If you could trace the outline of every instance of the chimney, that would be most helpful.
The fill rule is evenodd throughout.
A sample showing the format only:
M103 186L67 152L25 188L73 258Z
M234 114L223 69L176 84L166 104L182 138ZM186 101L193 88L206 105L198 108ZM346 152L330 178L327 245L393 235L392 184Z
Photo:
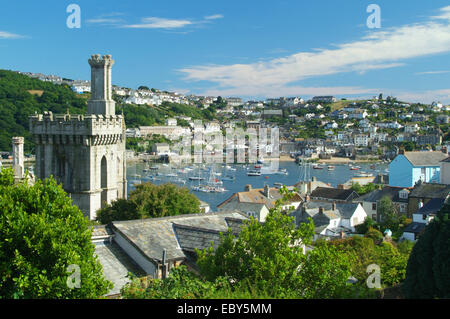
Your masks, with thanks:
M399 154L400 155L404 155L405 154L405 150L406 149L403 148L399 149L398 155Z
M246 184L248 185L245 185L244 191L251 191L252 189L252 185L250 184Z
M343 184L339 184L337 187L337 189L344 190L345 189L345 185Z
M340 236L338 236L342 239L345 238L345 233L346 232L342 231L340 232Z
M319 214L323 214L324 213L324 209L321 205L319 208Z
M264 188L264 196L267 196L265 197L270 198L270 189L269 185L265 185Z
M335 211L336 209L336 204L335 200L332 204L332 210Z
M447 154L448 154L448 148L445 146L443 146L441 150L442 150L442 153Z
M305 202L309 202L310 200L310 196L308 193L305 198Z

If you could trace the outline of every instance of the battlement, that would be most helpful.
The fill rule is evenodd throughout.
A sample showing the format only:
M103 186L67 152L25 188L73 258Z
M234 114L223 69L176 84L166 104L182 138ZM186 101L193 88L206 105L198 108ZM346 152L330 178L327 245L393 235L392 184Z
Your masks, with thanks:
M43 114L37 114L30 117L30 130L33 135L66 135L87 136L122 135L124 128L124 120L123 115L111 115L107 116L99 114L78 115L64 114L53 115L52 112L46 112Z
M111 68L113 65L115 61L113 60L111 55L103 55L103 57L102 57L98 54L93 54L95 55L91 55L91 59L88 60L88 61L92 68L93 67L103 68L104 67Z

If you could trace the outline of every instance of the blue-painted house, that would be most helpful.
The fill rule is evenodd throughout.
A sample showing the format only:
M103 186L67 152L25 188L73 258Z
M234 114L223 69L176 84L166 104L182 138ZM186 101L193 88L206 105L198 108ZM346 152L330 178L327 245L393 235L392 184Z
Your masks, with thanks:
M426 183L440 183L440 162L449 157L446 152L431 151L421 152L406 152L401 150L394 160L389 164L389 185L396 187L413 187L420 180Z

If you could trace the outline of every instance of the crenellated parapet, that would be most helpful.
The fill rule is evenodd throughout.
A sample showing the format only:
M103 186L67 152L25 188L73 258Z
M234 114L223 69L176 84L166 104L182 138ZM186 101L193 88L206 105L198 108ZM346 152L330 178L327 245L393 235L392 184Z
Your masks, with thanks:
M106 145L118 143L122 141L124 137L124 119L122 115L111 115L107 116L95 114L81 115L64 114L54 115L50 112L42 114L37 114L30 117L30 131L35 137L36 144L80 144L88 146L93 145Z
M111 68L114 64L114 60L113 60L111 55L103 55L103 57L102 58L100 54L93 54L95 55L91 55L91 59L88 60L89 63L91 67L98 68L102 68L106 67L107 68Z

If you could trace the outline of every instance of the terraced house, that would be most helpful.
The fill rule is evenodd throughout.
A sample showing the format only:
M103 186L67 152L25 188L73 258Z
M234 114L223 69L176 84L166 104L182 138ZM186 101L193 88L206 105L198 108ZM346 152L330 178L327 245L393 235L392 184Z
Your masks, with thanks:
M402 149L389 166L389 180L390 186L408 188L413 187L420 180L425 183L439 183L440 179L440 168L441 162L448 157L447 149L443 147L442 151L416 152L406 152Z

